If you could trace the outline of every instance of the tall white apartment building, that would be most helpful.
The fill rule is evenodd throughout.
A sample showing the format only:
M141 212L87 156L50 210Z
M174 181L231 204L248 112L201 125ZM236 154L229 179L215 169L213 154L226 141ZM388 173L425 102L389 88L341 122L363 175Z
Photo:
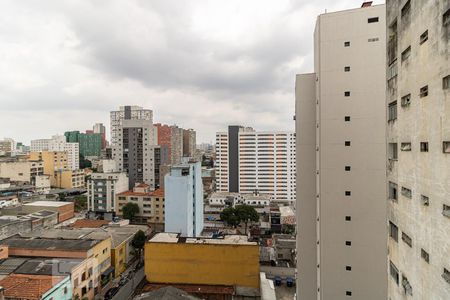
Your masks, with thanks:
M119 172L124 172L128 174L129 182L129 189L131 189L138 183L144 183L149 185L152 192L155 188L155 167L154 150L155 146L154 137L154 132L152 120L152 110L133 110L133 106L125 106L118 112L111 112L111 131L115 134L112 146L112 157L116 162Z
M385 5L371 6L366 2L362 8L322 14L317 18L314 36L314 73L297 75L296 84L297 181L297 297L302 300L319 299L328 300L359 299L372 300L387 299L387 281L386 192L385 87Z
M201 163L188 161L184 158L182 164L172 166L169 173L165 177L165 229L166 232L180 233L183 237L195 237L200 236L203 230L203 211L204 213L203 187L201 175Z
M251 128L245 128L241 126L229 126L228 132L216 132L216 186L218 192L252 193L256 190L263 194L270 194L273 200L288 203L293 203L296 199L296 166L295 143L295 133L289 132L258 132Z
M54 151L62 151L67 153L67 163L71 170L75 170L79 169L79 143L72 143L66 142L66 137L63 135L55 135L50 139L42 139L32 140L30 148L31 152Z
M110 114L111 136L111 146L118 142L118 136L120 129L121 122L125 119L134 120L147 120L153 122L153 111L149 109L144 109L139 106L120 106L119 111L111 111Z
M421 1L407 0L398 1L388 0L387 4L387 92L386 107L387 111L388 173L388 257L389 278L388 283L389 299L450 299L450 92L450 1L438 0Z

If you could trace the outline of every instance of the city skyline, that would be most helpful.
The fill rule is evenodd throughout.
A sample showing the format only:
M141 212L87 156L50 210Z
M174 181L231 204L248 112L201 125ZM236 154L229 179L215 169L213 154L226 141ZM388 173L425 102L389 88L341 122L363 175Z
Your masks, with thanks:
M88 3L80 5L70 2L61 3L50 1L28 4L9 1L2 5L5 17L0 29L5 33L0 45L1 53L7 58L0 63L2 69L0 101L4 110L0 124L2 130L0 138L7 137L29 144L30 140L74 130L84 130L86 119L93 123L101 122L109 129L109 111L124 104L137 105L154 110L156 117L155 122L197 129L198 133L197 142L213 142L217 131L229 124L241 124L264 130L293 130L294 98L293 89L295 74L312 70L312 39L310 35L316 14L354 8L354 0L337 1L322 1L312 4L308 1L246 2L233 1L225 3L200 2L178 3L152 1L148 3L129 1L125 4L111 1L96 5ZM248 121L248 113L253 115L252 122Z

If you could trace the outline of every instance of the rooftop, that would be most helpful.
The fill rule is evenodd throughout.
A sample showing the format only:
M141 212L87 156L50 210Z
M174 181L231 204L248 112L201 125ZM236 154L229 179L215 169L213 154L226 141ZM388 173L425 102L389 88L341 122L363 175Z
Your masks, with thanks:
M71 227L76 228L99 228L101 227L109 224L109 221L103 220L98 220L82 219L78 219L80 220L76 220L72 225L71 223Z
M150 292L145 293L135 297L134 300L148 300L152 299L171 300L190 300L201 299L196 297L195 297L180 289L176 288L172 286L167 286L155 290Z
M243 235L227 235L223 237L219 238L214 238L202 237L198 238L190 237L182 237L177 233L158 233L148 242L153 243L179 243L202 244L217 244L240 245L257 245L257 242L249 242L247 236Z
M13 272L21 265L28 260L26 259L28 258L7 258L0 261L0 274L9 274Z
M19 266L14 272L16 274L42 275L47 275L60 276L69 275L72 269L80 264L84 260L80 259L76 259L56 258L51 259L41 258L32 258L34 259L29 259Z
M6 298L23 299L34 300L38 300L56 284L63 280L65 278L61 276L33 275L13 274L1 280L0 279L0 284L4 289L4 294Z
M86 251L90 249L101 241L89 239L62 239L40 238L31 238L16 236L4 239L2 243L9 246L10 249L18 248L25 249L57 250L72 251Z
M154 190L156 191L146 193L142 192L135 192L132 190L127 191L117 194L119 196L149 196L160 197L164 197L164 191L165 190L161 189Z
M69 204L73 204L72 202L54 201L36 201L34 202L33 202L25 204L23 205L30 206L44 206L55 207L59 207L64 206Z

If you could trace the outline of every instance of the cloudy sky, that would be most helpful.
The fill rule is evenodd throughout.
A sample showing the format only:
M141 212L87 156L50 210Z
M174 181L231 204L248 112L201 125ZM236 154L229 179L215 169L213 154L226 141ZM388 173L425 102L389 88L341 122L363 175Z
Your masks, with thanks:
M312 36L316 16L324 12L359 7L363 1L349 0L184 0L101 0L89 1L33 0L27 1L3 0L0 5L0 138L9 137L28 143L31 139L48 137L69 130L87 130L96 122L102 122L109 127L109 111L117 109L121 105L140 105L154 110L154 121L196 129L198 142L212 142L216 132L225 129L228 124L241 124L259 129L293 130L295 73L312 72Z

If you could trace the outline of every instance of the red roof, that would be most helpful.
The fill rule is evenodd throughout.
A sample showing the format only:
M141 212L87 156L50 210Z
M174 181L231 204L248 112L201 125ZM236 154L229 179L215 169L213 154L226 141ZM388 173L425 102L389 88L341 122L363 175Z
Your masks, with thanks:
M49 291L52 287L64 279L63 276L35 275L16 274L11 274L0 281L0 286L4 288L4 294L6 298L12 298L32 300L37 300L41 299L42 295Z
M82 219L78 219L80 220L76 220L71 226L71 227L78 228L99 228L105 225L109 224L109 221L103 220L98 220Z
M142 188L146 188L151 187L147 184L143 183L140 183L138 184L134 187Z
M234 286L208 285L184 284L174 284L152 283L147 283L143 288L143 292L148 292L160 289L167 286L171 286L184 291L190 294L215 295L234 295Z
M118 194L118 196L149 196L160 197L164 197L164 190L162 189L157 189L157 190L147 193L137 192L131 191L133 190L123 192Z

